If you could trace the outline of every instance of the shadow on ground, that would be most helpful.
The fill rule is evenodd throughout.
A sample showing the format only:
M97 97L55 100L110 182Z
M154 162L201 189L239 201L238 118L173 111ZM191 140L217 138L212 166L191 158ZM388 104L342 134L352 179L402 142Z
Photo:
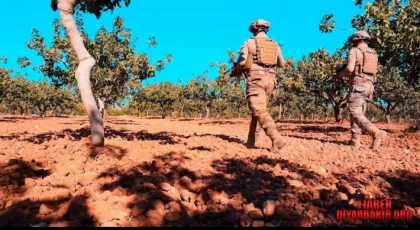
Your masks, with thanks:
M200 125L229 125L242 124L245 122L239 121L212 121L208 122L204 122L199 124Z
M96 158L100 156L109 156L116 159L121 160L128 152L128 150L119 146L107 144L105 146L101 147L97 147L91 146L89 143L85 146L90 150L89 157L92 158Z
M366 198L370 193L348 190L349 186L353 188L363 187L363 183L358 179L347 176L338 183L335 177L319 174L311 170L306 166L284 160L265 157L241 159L227 159L214 161L211 165L214 171L201 170L193 172L184 167L185 163L188 159L183 153L172 152L166 155L158 157L152 162L140 164L126 171L121 171L115 168L107 170L100 178L110 177L119 179L103 185L101 189L113 193L118 189L120 193L130 196L134 195L136 199L128 204L128 208L132 211L131 216L135 221L133 227L144 226L198 227L213 226L233 226L250 227L269 226L276 227L335 226L414 226L420 223L417 218L411 221L340 221L334 218L336 211L340 209L355 209L349 200ZM412 199L418 199L418 194L413 194ZM401 205L407 201L399 200ZM395 205L394 209L403 207Z
M94 221L93 216L89 214L86 201L89 198L85 196L77 196L69 198L51 199L46 199L33 201L29 198L15 203L9 207L0 211L0 227L29 227L33 226L46 227L48 226L53 227L72 227L93 226Z
M108 125L105 129L105 138L116 138L118 137L128 141L139 140L146 141L144 140L153 141L159 141L160 144L174 144L179 143L172 138L177 135L172 133L166 132L153 133L149 133L145 131L134 132L130 132L126 130L116 130L111 128ZM74 141L78 141L84 138L90 137L90 129L87 127L75 130L66 129L60 132L52 132L44 133L24 138L24 140L35 144L41 144L52 140L65 139ZM12 139L20 136L19 134L15 134L9 136L1 137L7 139Z
M170 145L180 144L180 139L188 139L195 136L198 137L207 137L211 136L216 137L228 142L233 143L244 144L244 141L238 138L227 135L219 134L205 134L183 135L174 133L166 132L150 133L144 130L137 132L132 132L124 129L120 130L116 130L108 126L105 129L105 138L107 139L120 138L129 141L158 141L160 144L165 145L169 144ZM46 142L62 139L65 139L71 141L80 141L81 139L90 137L90 130L87 126L76 130L66 129L62 131L58 132L48 132L30 136L26 133L13 134L6 136L0 136L0 139L4 139L8 140L17 139L25 141L36 144L42 144Z
M26 180L31 179L45 178L51 174L50 170L44 169L42 164L33 160L29 162L17 159L12 159L7 162L0 164L0 180L1 192L3 195L12 196L10 197L19 196L27 191L24 186Z
M394 198L393 209L404 209L408 206L415 207L419 205L419 175L407 171L387 172L371 172L361 166L348 173L333 174L283 159L265 156L244 158L225 158L213 161L207 170L190 171L187 166L192 159L182 152L171 152L161 156L156 156L153 161L136 164L124 170L117 166L110 167L102 172L95 181L100 185L94 193L95 197L67 193L62 196L55 196L47 192L42 194L40 198L25 198L24 193L31 186L24 180L10 180L1 184L2 191L14 183L23 190L20 194L15 191L15 199L10 199L7 194L2 193L2 201L10 200L0 208L0 226L31 226L42 223L49 226L102 226L142 227L150 226L155 227L166 226L179 227L204 226L279 227L338 226L416 226L420 223L417 215L413 220L383 221L379 220L365 221L337 220L334 215L338 209L355 209L351 200L367 199L374 195L378 198ZM130 196L130 199L124 208L129 210L127 215L111 218L105 223L99 221L100 217L96 216L86 201L90 199L99 203L102 199L118 201ZM39 164L13 160L2 166L2 178L17 173L22 173L21 177L49 177L49 172L38 171ZM112 213L125 213L116 204ZM369 187L376 185L381 191L373 190Z

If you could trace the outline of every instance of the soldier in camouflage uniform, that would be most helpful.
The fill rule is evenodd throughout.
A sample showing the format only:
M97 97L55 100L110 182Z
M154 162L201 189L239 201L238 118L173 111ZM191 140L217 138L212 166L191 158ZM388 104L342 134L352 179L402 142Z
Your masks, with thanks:
M248 104L252 117L248 136L247 147L251 148L255 148L255 134L257 130L257 124L261 126L265 133L272 141L272 152L279 152L284 146L284 142L277 129L274 121L267 109L268 104L277 85L276 74L276 68L285 66L285 62L279 45L273 40L268 38L267 33L271 24L264 20L260 19L255 21L250 25L249 30L254 36L246 41L239 50L240 55L236 64L236 72L246 74L246 93Z
M372 100L374 89L373 83L375 83L378 64L378 57L376 51L368 47L367 42L365 42L371 38L365 31L359 31L348 38L352 42L354 47L349 52L346 68L334 76L337 78L341 78L344 76L349 76L350 90L350 94L348 98L348 104L350 112L350 117L352 138L351 139L350 144L358 148L360 147L360 139L362 134L362 130L365 131L373 137L373 141L371 148L375 150L380 146L383 139L387 136L386 132L379 129L365 117L365 113L368 100Z

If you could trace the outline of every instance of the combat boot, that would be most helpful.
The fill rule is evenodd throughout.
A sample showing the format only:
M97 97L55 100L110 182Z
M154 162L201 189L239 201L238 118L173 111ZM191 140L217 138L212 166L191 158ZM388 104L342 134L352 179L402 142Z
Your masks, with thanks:
M255 148L256 136L257 127L258 123L257 119L254 117L252 117L252 118L249 129L248 138L247 142L245 144L246 147L249 148Z
M382 130L377 129L373 134L372 137L373 135L373 140L371 148L373 150L377 150L381 144L381 142L382 142L385 137L386 139L387 134L388 133Z
M264 129L267 136L269 136L272 141L272 145L271 152L278 153L279 153L283 150L286 145L286 144L282 139L282 137L278 132L275 126L273 127L272 127Z
M352 133L352 138L349 142L349 146L350 145L356 148L360 148L361 146L360 140L361 138L361 134L358 134Z
M286 145L286 143L280 138L276 138L278 139L273 140L271 151L271 152L276 153L281 153L283 152Z

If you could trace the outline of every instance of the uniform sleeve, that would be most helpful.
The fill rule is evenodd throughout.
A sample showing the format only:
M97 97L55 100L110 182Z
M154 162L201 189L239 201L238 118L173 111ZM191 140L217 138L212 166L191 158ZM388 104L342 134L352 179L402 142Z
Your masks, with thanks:
M239 56L237 62L240 65L244 65L246 61L249 51L248 46L248 41L245 41L241 47L239 51Z
M347 64L345 69L338 74L341 76L347 76L351 74L355 70L356 60L357 56L356 49L352 48L349 53L347 59Z
M278 49L277 64L277 66L283 68L285 67L285 63L286 63L283 57L282 52L282 51L279 45L277 45Z

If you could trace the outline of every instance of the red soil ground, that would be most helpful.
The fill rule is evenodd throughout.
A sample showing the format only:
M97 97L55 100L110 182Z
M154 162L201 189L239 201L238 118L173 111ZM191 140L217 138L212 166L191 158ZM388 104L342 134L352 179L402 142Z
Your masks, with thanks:
M1 116L0 124L0 227L10 226L212 226L419 226L420 202L420 135L403 133L409 124L376 124L391 133L378 153L369 149L371 138L364 135L362 140L363 148L358 151L345 143L350 139L349 123L283 121L276 124L289 144L284 154L275 154L268 151L270 140L262 133L257 140L258 149L246 149L245 144L249 120L237 120L143 119L132 117L109 117L106 123L106 146L102 148L90 148L89 143L90 132L86 117L56 118L30 118ZM385 198L393 199L393 209L408 209L414 212L413 220L352 220L340 221L335 218L336 209L354 209L354 199Z

